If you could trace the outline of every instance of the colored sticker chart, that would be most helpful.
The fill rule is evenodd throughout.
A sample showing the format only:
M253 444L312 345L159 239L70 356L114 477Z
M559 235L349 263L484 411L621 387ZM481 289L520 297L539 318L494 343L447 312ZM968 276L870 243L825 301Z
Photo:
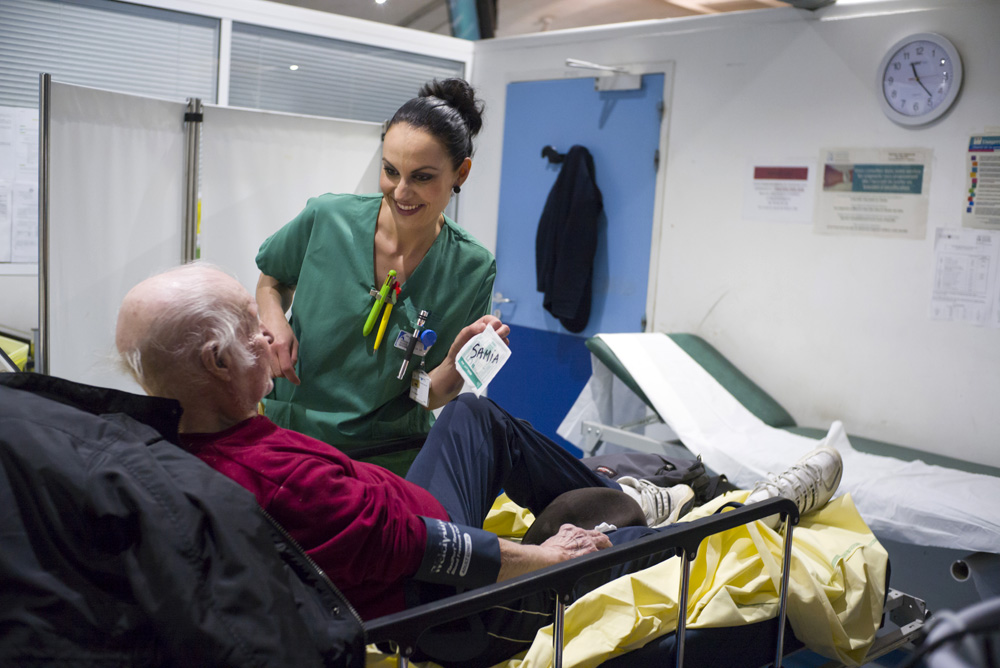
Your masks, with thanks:
M962 222L963 227L1000 230L1000 136L971 136L966 159L966 188L964 192L965 201Z

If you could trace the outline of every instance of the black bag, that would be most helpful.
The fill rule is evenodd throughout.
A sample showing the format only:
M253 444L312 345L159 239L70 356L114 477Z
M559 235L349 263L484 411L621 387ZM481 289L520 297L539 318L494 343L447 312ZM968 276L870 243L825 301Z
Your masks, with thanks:
M661 487L669 487L679 484L688 484L695 491L695 505L699 505L736 488L724 475L719 475L709 472L699 456L693 459L685 459L670 457L661 454L634 452L622 452L585 458L581 460L586 466L600 475L615 480L624 476L647 480Z

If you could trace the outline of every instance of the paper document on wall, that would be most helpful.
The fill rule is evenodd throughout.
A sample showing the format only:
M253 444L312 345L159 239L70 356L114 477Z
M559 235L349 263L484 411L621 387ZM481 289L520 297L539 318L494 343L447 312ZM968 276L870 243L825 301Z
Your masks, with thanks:
M912 239L922 239L926 237L931 150L918 148L898 149L824 149L821 154L820 171L821 187L815 220L814 231L824 234L873 236Z
M14 140L15 118L18 109L10 107L0 107L0 181L9 185L14 181L16 172L15 144Z
M34 108L0 107L0 263L37 263L38 191L38 110Z
M11 226L11 262L18 263L33 263L38 261L38 189L34 184L15 184L13 191L13 196Z
M930 313L931 319L969 323L980 326L997 323L997 266L1000 261L1000 233L987 230L963 228L938 228L936 232L934 252L934 274Z
M0 180L0 263L10 262L11 256L11 208L12 190L10 186Z
M814 211L814 180L815 168L811 160L797 159L789 159L780 161L755 159L750 161L747 172L747 181L744 187L744 218L748 220L800 223L811 223Z

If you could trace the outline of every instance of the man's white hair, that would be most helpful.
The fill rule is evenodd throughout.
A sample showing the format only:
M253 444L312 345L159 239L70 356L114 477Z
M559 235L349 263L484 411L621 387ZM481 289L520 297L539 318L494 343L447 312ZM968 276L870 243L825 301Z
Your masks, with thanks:
M227 356L243 368L250 366L256 357L249 344L253 332L252 321L245 304L234 299L232 292L210 289L204 282L205 270L224 271L208 263L195 262L163 273L170 275L169 296L151 317L144 331L119 352L126 369L145 388L163 396L173 395L164 384L171 376L175 382L203 383L206 379L201 367L201 353L206 344L211 345L217 359Z

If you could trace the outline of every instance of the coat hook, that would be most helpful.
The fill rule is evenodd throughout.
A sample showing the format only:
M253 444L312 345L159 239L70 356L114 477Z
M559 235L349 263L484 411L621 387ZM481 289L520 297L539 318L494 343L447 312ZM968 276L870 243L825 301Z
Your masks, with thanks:
M562 163L566 157L565 154L559 153L552 145L544 146L541 152L541 156L548 159L551 163L555 164Z

